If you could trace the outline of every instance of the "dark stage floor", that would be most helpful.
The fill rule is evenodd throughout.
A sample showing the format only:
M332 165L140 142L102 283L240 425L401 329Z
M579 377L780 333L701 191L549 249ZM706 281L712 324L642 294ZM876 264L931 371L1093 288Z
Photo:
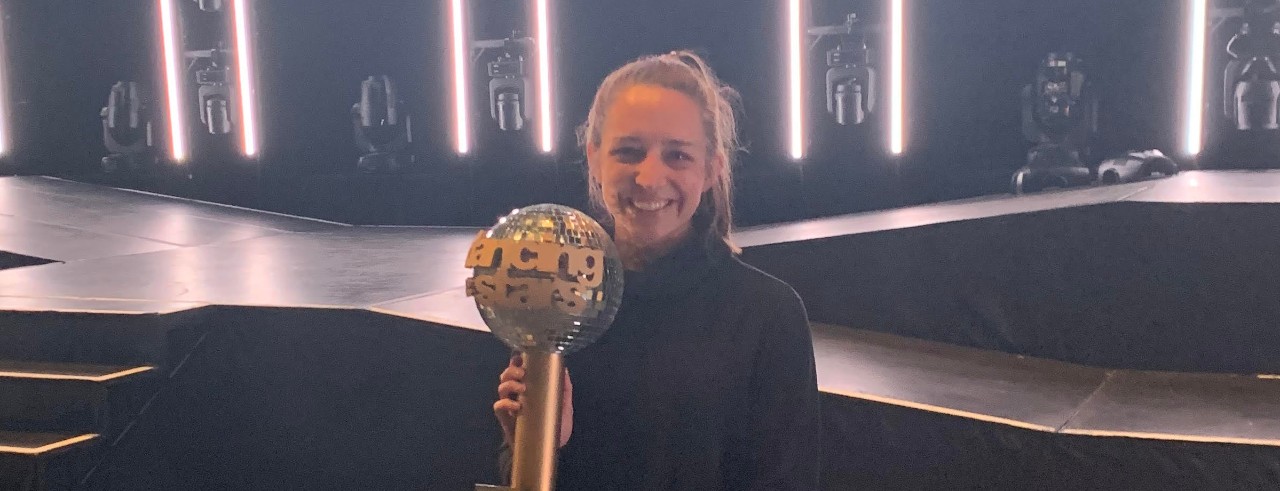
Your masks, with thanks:
M851 254L891 255L921 243L907 233L980 223L1008 224L1017 217L1045 216L1051 225L1064 216L1104 209L1147 210L1146 206L1168 206L1172 215L1196 214L1185 206L1272 206L1280 202L1280 172L1186 172L1170 179L1014 197L1001 196L753 228L740 231L736 240L746 248L746 260L794 284L810 306L820 385L827 397L921 411L944 418L959 418L1016 432L1030 431L1065 437L1125 437L1150 441L1189 442L1280 448L1280 378L1246 370L1144 370L1144 364L1125 365L1022 347L1018 322L1002 322L994 342L984 342L981 314L938 314L955 322L954 333L923 334L905 326L934 322L913 311L913 304L880 303L884 316L859 317L843 314L836 304L861 305L852 299L870 294L905 297L916 287L901 280L879 280L873 284L841 283L800 270L836 270L853 265L839 261L817 262L832 246ZM41 177L0 177L0 252L52 261L0 271L0 313L11 316L46 315L162 316L217 309L220 322L236 323L237 308L270 309L274 317L293 309L334 312L439 330L487 331L461 288L468 273L461 261L476 229L457 228L352 226ZM980 308L984 298L939 299L938 304L954 303L958 313ZM825 460L834 467L859 456L829 454L840 445L827 442ZM1087 293L1091 277L1058 271L1078 284ZM965 262L941 249L923 253L944 261ZM936 279L975 291L976 280ZM870 241L846 246L839 242L855 235ZM1137 343L1124 349L1146 356L1152 354ZM999 310L1011 300L997 300L986 308ZM858 277L860 270L838 271L842 277ZM1071 219L1062 219L1061 230L1074 230ZM1134 336L1165 337L1162 333L1147 331ZM468 374L488 381L496 373ZM1063 350L1087 348L1058 342ZM1120 315L1108 306L1099 315ZM1258 297L1261 313L1272 312ZM1276 229L1275 222L1253 225Z

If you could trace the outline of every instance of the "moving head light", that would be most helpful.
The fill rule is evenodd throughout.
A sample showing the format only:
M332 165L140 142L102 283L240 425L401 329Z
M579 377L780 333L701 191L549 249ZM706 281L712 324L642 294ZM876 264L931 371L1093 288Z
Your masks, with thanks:
M839 125L858 125L864 123L875 110L877 99L876 85L877 69L872 66L873 51L868 47L867 39L869 34L880 32L878 27L865 25L858 18L856 13L850 13L842 25L815 27L808 29L808 34L815 37L815 46L828 36L836 38L836 45L827 51L825 58L828 69L825 76L827 110Z
M406 151L412 141L412 120L403 101L399 99L396 83L389 75L368 76L361 84L360 100L351 107L356 145L365 153L357 162L357 168L366 173L387 172L396 172L414 161L414 156Z
M137 82L121 81L113 85L109 94L107 105L100 110L102 120L104 144L109 154L101 159L102 171L109 173L114 173L122 170L134 172L140 171L147 164L156 160L153 147L151 113L150 103L145 92Z
M518 37L518 33L513 33L512 38L478 41L473 45L479 49L482 57L487 50L493 50L498 53L487 62L487 71L489 78L489 93L491 118L497 121L502 131L521 131L529 117L529 96L534 93L532 82L526 71L526 58L532 54L535 41L528 37Z
M1277 103L1280 99L1280 42L1280 3L1275 0L1249 0L1243 8L1219 9L1215 12L1220 21L1238 17L1242 21L1238 30L1227 43L1226 50L1230 57L1224 73L1223 96L1224 115L1240 130L1280 130L1280 108Z
M194 70L195 80L198 85L198 97L201 122L205 124L207 131L214 135L229 134L232 130L232 104L233 99L228 62L229 52L220 47L215 49L190 51L186 52L186 57L191 60L190 68Z

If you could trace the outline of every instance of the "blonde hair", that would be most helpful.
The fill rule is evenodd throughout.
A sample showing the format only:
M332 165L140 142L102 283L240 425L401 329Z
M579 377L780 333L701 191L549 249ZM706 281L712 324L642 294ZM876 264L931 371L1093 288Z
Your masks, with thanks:
M716 156L722 158L723 165L709 170L713 172L713 185L702 197L701 203L693 219L696 233L706 234L707 247L717 247L719 241L735 254L741 251L731 240L732 222L732 166L735 154L739 149L735 105L739 100L738 92L722 83L702 57L690 51L680 50L665 54L644 56L615 70L604 79L595 96L587 120L578 130L579 143L585 148L589 144L599 147L602 142L602 134L606 112L618 92L625 88L636 85L650 85L677 91L693 99L701 109L701 117L708 144L708 166ZM602 211L606 210L600 184L592 175L589 179L589 192L593 205Z

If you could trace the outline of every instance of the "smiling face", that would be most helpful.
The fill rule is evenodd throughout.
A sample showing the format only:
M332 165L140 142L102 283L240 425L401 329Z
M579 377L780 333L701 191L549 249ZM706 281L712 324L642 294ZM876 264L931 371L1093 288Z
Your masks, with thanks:
M651 85L633 85L619 90L606 111L599 144L589 144L587 150L589 169L594 180L599 183L604 203L615 224L615 238L625 246L650 250L663 250L682 240L691 231L691 222L704 194L712 187L715 166L721 160L711 151L702 119L702 110L692 98L678 91Z

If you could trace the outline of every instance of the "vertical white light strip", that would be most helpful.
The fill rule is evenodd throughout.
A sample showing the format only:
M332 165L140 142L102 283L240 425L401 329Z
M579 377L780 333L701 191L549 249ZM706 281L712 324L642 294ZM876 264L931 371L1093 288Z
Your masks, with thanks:
M540 138L540 148L545 153L551 153L553 149L553 135L550 72L550 46L551 38L548 23L548 0L536 0L536 17L537 31L536 40L538 48L538 71Z
M182 54L180 50L177 11L173 0L159 0L159 5L167 100L169 131L169 144L172 161L181 162L187 159L188 153L184 123L184 112L181 105L182 93Z
M240 98L241 127L243 138L242 150L245 156L254 157L258 152L257 114L255 104L255 92L253 58L253 47L251 43L249 33L250 29L248 16L249 0L234 0L233 6L234 12L234 25L236 44L238 84L238 91Z
M789 80L790 122L790 154L792 159L799 160L804 157L804 134L803 61L804 52L802 48L803 44L802 0L789 0L788 10Z
M1197 156L1203 148L1203 120L1206 53L1206 36L1208 8L1206 0L1190 0L1190 18L1188 24L1188 56L1186 86L1186 117L1185 152L1190 156Z
M891 23L890 42L891 46L890 89L890 140L889 145L890 153L894 155L903 154L905 137L904 118L904 0L891 0Z
M9 92L9 79L8 48L6 40L6 32L4 18L4 12L0 10L0 156L9 154L12 149L12 137L10 133Z
M456 137L455 149L458 154L464 155L470 152L468 110L468 79L467 74L469 54L466 33L464 26L463 0L452 0L451 5L452 59L454 85L453 89L454 101L455 133Z

